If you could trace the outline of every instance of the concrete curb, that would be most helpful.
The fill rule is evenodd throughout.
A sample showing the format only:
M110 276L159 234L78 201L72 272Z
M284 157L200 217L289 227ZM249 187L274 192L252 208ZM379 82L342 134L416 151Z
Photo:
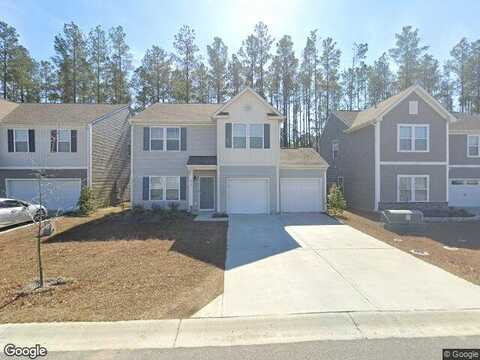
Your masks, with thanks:
M480 335L480 310L465 310L463 311L422 311L400 312L344 312L303 314L284 316L241 317L223 318L206 318L175 320L159 320L103 322L41 323L0 325L0 348L9 342L19 346L33 346L38 343L49 351L76 351L138 349L150 349L188 347L251 345L327 340L339 340L456 336Z

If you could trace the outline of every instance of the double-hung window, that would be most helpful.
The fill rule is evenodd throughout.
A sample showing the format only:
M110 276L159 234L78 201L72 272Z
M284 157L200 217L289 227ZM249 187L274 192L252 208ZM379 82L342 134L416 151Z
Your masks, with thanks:
M154 127L150 127L150 150L157 151L180 151L181 135L180 128L172 128Z
M263 148L264 146L264 125L262 124L253 124L249 125L249 147L252 148Z
M467 156L470 157L480 157L480 135L468 135L467 146L468 147L468 151Z
M71 130L67 130L61 129L57 131L57 151L60 152L71 152Z
M339 142L336 140L335 139L332 143L332 160L336 160L338 158L339 152Z
M14 151L17 152L28 152L29 150L29 137L28 130L26 129L15 129L14 132Z
M239 148L241 149L246 148L247 129L247 125L245 124L234 123L232 127L233 148Z
M153 128L150 128L150 149L153 150L158 150L163 151L164 149L164 128L155 127L151 127Z
M426 175L398 175L398 202L429 202L429 177Z
M164 200L171 201L180 200L180 177L176 176L171 177L171 176L164 177L162 176L150 176L150 200L155 200L160 201Z
M166 150L169 151L179 151L180 149L180 129L178 128L167 128L166 131L167 140L166 141Z
M429 152L429 125L398 125L398 152Z

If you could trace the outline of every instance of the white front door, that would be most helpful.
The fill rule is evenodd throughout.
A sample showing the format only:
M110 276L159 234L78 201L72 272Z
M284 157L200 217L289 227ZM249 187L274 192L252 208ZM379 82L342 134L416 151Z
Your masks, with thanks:
M284 178L280 180L280 192L281 212L320 212L323 208L323 186L321 178Z
M456 207L480 207L480 179L451 179L449 186L449 205Z
M78 200L80 195L81 185L81 179L43 179L41 183L41 187L42 203L47 209L57 211L68 212L76 209ZM11 198L22 200L33 203L40 203L39 191L38 180L32 179L7 179L7 196Z
M261 214L268 213L269 205L269 178L227 178L227 212L234 214Z

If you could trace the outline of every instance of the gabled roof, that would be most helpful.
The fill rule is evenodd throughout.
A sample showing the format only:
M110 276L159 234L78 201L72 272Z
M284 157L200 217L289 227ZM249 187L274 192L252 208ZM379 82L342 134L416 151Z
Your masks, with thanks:
M132 123L156 122L166 124L198 124L213 123L212 114L225 104L189 104L167 103L155 103L134 116L131 120Z
M86 125L91 123L109 113L119 110L128 106L125 104L116 105L100 104L55 104L33 103L20 103L15 106L9 105L11 109L0 118L0 124L19 125L58 125L65 124ZM0 108L5 106L2 101ZM0 110L1 117L2 110Z
M227 112L228 107L239 99L247 93L253 94L258 100L266 106L269 110L267 114L270 116L275 116L283 118L283 115L255 91L251 88L247 86L235 96L222 106L216 110L212 117L216 117L221 116L220 113Z
M397 94L381 102L374 106L359 112L355 115L351 114L344 116L342 118L348 119L354 118L347 132L351 132L372 124L377 121L381 121L382 117L411 94L415 93L436 110L446 121L454 121L454 116L447 111L443 106L419 85L413 85ZM341 118L342 114L336 116Z
M336 117L344 123L347 127L351 127L356 117L359 115L360 111L350 111L338 110L333 113Z
M0 99L0 120L16 108L18 105L17 103L11 102L6 100Z
M456 119L450 122L449 129L451 132L472 131L476 131L480 130L480 114L457 113L453 113Z
M295 149L280 149L280 166L298 166L315 167L324 168L329 166L327 162L312 148L299 148Z

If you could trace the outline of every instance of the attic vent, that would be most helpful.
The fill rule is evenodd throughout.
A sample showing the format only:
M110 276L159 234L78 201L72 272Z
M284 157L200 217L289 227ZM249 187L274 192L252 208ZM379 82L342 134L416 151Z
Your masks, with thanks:
M223 112L221 112L217 115L224 116L228 116L229 114L229 112L221 111Z

